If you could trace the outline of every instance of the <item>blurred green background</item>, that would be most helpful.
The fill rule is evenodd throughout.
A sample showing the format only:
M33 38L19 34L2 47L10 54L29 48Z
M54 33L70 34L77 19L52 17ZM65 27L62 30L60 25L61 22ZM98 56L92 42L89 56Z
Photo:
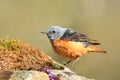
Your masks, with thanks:
M89 78L93 78L97 80L120 80L120 49L119 45L120 37L120 0L0 0L0 37L3 37L18 38L21 40L28 42L33 46L36 48L41 50L45 52L49 55L53 57L57 62L63 63L63 58L60 57L54 53L52 49L49 41L46 35L44 35L40 34L40 31L44 31L49 27L53 25L58 25L64 27L72 28L76 31L83 33L94 39L97 39L100 43L101 41L102 45L98 47L101 48L105 50L107 50L108 54L107 55L98 53L94 53L88 54L81 58L79 62L78 62L74 65L76 73L85 76Z

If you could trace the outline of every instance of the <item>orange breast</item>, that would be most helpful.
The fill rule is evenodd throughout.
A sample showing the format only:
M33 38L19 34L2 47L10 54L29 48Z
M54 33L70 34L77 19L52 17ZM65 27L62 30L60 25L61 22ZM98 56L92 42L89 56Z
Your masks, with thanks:
M68 41L60 40L58 37L56 40L52 41L51 42L53 48L55 52L66 59L73 60L74 60L79 57L86 53L88 51L86 49L81 42Z

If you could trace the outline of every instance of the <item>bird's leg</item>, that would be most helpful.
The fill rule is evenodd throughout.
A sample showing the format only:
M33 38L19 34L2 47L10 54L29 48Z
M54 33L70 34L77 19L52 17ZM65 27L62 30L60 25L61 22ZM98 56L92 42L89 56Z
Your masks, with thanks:
M71 66L75 64L80 58L78 56L78 58L72 61Z
M64 66L65 66L71 62L73 61L71 60L70 60L66 62L65 61Z
M72 66L83 56L79 57L74 60L70 60L64 63L64 67L65 66L69 64Z
M69 64L72 66L73 65L80 59L78 56L78 58L74 60L70 60L64 63L64 67L65 66Z

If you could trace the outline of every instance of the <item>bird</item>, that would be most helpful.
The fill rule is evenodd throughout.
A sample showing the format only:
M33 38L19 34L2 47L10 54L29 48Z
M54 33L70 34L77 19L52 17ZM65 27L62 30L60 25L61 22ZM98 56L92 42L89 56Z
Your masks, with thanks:
M53 49L55 52L56 53L61 56L67 60L69 60L63 65L66 65L70 63L71 61L73 65L75 63L81 58L79 57L81 57L86 54L91 52L106 53L107 53L107 51L97 48L96 45L100 45L100 43L96 40L89 38L84 34L79 33L70 28L65 28L58 26L51 26L51 27L47 29L48 30L40 33L45 34L47 35L49 39Z

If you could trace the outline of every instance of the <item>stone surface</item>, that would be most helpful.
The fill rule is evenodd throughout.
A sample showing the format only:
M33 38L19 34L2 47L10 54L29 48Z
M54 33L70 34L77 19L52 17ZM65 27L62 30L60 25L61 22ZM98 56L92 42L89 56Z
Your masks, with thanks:
M42 72L36 71L15 71L11 76L9 80L49 80L49 78L47 74Z
M49 78L47 74L43 72L35 71L31 70L33 71L2 71L0 74L0 80L49 80Z
M47 74L43 72L31 70L30 71L20 70L18 71L1 71L0 74L0 80L49 80L49 78L48 74ZM63 70L50 69L50 72L54 78L54 80L95 80L93 79L89 79L83 76L78 75L67 68L66 68Z
M55 76L56 80L95 80L93 79L89 79L83 76L78 75L67 68L66 69L66 66L64 70L59 70L51 69L51 74Z

